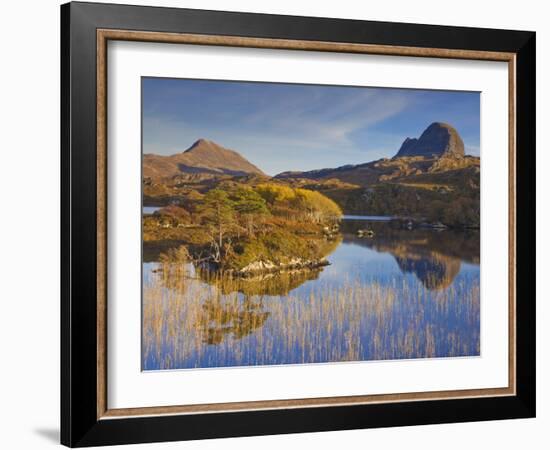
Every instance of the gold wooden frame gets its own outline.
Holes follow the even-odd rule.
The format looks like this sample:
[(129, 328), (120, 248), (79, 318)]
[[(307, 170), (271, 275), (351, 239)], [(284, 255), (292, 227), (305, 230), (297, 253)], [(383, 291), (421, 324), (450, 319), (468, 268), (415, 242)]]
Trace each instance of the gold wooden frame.
[[(183, 414), (211, 413), (273, 409), (281, 409), (413, 401), (505, 396), (516, 395), (516, 298), (515, 294), (516, 280), (516, 156), (515, 139), (516, 117), (516, 57), (515, 53), (362, 44), (237, 37), (232, 36), (206, 35), (99, 29), (97, 33), (97, 334), (97, 419), (113, 419), (122, 417)], [(399, 56), (483, 60), (507, 62), (509, 75), (509, 231), (508, 235), (509, 257), (509, 298), (508, 387), (497, 388), (404, 393), (279, 400), (256, 401), (192, 405), (156, 406), (135, 408), (109, 409), (107, 403), (107, 292), (106, 288), (107, 272), (107, 231), (106, 227), (107, 199), (107, 44), (109, 40), (152, 42), (276, 49), (372, 54)]]

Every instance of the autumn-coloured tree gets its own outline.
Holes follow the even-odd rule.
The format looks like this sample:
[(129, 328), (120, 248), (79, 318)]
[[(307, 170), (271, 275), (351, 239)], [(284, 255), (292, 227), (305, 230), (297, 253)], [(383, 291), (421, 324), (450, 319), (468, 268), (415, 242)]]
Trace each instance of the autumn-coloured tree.
[(336, 203), (318, 192), (304, 189), (295, 189), (295, 202), (298, 209), (304, 211), (308, 218), (312, 221), (316, 223), (331, 222), (337, 220), (342, 215), (342, 211)]
[(292, 214), (297, 218), (317, 223), (333, 221), (342, 215), (342, 210), (335, 202), (322, 194), (308, 189), (296, 188), (276, 184), (266, 183), (260, 185), (256, 188), (258, 192), (274, 210), (271, 212), (284, 211), (286, 215)]
[(273, 205), (277, 203), (287, 203), (295, 198), (295, 191), (290, 187), (282, 185), (270, 183), (265, 183), (257, 186), (256, 190), (260, 196), (264, 198), (264, 199), (269, 205)]

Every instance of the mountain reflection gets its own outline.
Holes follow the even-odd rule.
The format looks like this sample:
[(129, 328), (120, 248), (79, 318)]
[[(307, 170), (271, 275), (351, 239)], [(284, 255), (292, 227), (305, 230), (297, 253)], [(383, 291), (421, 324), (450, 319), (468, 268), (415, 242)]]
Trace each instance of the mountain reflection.
[[(431, 229), (417, 229), (409, 230), (401, 228), (399, 224), (392, 222), (370, 222), (350, 220), (344, 222), (343, 230), (345, 242), (367, 247), (379, 252), (389, 253), (394, 257), (400, 270), (404, 273), (413, 273), (428, 290), (440, 290), (450, 286), (460, 270), (462, 261), (479, 265), (479, 232), (475, 230), (461, 231), (447, 230), (435, 231)], [(374, 231), (374, 236), (370, 238), (357, 238), (357, 230), (361, 228), (367, 228)]]
[(414, 273), (426, 288), (432, 290), (437, 290), (449, 287), (460, 270), (460, 260), (455, 258), (447, 257), (434, 253), (424, 258), (406, 257), (402, 258), (394, 255), (397, 262), (400, 268), (403, 272), (407, 272)]
[[(437, 230), (420, 228), (411, 230), (404, 229), (396, 222), (372, 222), (361, 220), (344, 220), (341, 228), (344, 243), (365, 247), (380, 253), (387, 253), (393, 256), (401, 272), (414, 274), (426, 289), (433, 290), (441, 290), (450, 286), (460, 271), (462, 262), (479, 265), (479, 230)], [(223, 295), (238, 293), (246, 297), (253, 296), (285, 296), (309, 281), (318, 280), (325, 267), (267, 273), (246, 278), (236, 278), (213, 273), (206, 270), (187, 270), (194, 273), (192, 277), (216, 288)], [(174, 273), (174, 268), (163, 267), (161, 277), (166, 288), (178, 290), (183, 294), (186, 288), (185, 280), (189, 275)], [(144, 261), (158, 261), (160, 253), (166, 249), (152, 246), (144, 246)], [(358, 237), (357, 232), (360, 228), (374, 231), (374, 237)], [(342, 242), (341, 237), (334, 242), (335, 247)], [(332, 247), (327, 256), (333, 251)]]

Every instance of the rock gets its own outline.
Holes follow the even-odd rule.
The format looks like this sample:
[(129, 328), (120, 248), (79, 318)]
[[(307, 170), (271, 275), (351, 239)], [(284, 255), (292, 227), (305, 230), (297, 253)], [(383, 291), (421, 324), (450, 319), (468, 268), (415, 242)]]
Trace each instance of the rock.
[(447, 157), (460, 158), (464, 157), (464, 145), (462, 140), (456, 129), (449, 124), (438, 122), (434, 122), (426, 129), (418, 139), (414, 138), (406, 138), (395, 157), (396, 158), (414, 156), (437, 157)]
[(410, 156), (414, 154), (414, 150), (417, 145), (419, 139), (415, 138), (411, 138), (407, 137), (402, 144), (397, 156)]
[(358, 229), (357, 232), (358, 237), (365, 237), (365, 236), (370, 238), (374, 237), (375, 234), (373, 230), (368, 229), (362, 230), (364, 229)]
[(317, 260), (305, 260), (298, 258), (294, 258), (285, 263), (276, 264), (271, 261), (262, 260), (251, 263), (237, 271), (228, 271), (230, 275), (241, 277), (249, 277), (264, 274), (290, 271), (319, 268), (330, 264), (329, 261), (324, 258)]
[(443, 229), (447, 228), (447, 226), (440, 222), (436, 222), (432, 224), (431, 223), (431, 227), (435, 229)]

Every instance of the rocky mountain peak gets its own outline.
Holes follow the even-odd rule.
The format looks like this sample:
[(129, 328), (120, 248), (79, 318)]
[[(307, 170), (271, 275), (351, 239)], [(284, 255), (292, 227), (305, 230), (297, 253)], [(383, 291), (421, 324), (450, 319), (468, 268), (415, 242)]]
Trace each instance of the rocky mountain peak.
[(464, 145), (462, 140), (456, 129), (448, 124), (440, 122), (434, 122), (426, 128), (419, 138), (406, 138), (395, 157), (395, 158), (408, 156), (443, 157), (462, 158), (464, 155)]
[(224, 148), (214, 142), (207, 139), (201, 138), (199, 138), (188, 148), (184, 151), (184, 153), (199, 149), (216, 148)]

